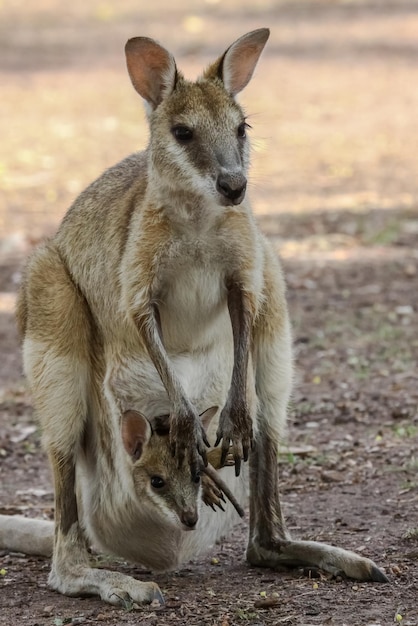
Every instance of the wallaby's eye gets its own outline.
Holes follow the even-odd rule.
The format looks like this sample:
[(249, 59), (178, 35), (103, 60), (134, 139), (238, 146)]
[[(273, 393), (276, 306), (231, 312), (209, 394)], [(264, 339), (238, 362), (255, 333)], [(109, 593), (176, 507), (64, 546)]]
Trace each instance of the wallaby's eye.
[(237, 130), (237, 134), (239, 138), (245, 138), (246, 136), (246, 129), (251, 127), (245, 122), (244, 122), (239, 125)]
[(151, 486), (156, 489), (160, 489), (164, 487), (166, 484), (166, 483), (163, 478), (162, 478), (159, 476), (152, 476), (151, 479)]
[(193, 130), (186, 126), (178, 125), (179, 126), (174, 126), (172, 129), (172, 133), (178, 142), (182, 143), (186, 143), (190, 142), (193, 138)]

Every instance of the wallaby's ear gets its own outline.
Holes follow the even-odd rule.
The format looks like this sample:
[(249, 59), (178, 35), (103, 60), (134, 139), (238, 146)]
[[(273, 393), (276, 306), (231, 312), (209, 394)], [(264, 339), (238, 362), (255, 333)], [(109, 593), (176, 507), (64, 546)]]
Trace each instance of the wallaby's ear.
[(261, 53), (268, 39), (270, 32), (268, 28), (262, 28), (250, 32), (243, 36), (233, 43), (219, 59), (205, 71), (204, 78), (220, 78), (223, 82), (226, 90), (233, 96), (240, 92), (247, 85), (251, 78)]
[(122, 439), (125, 449), (134, 461), (138, 460), (141, 456), (144, 448), (150, 439), (152, 431), (148, 420), (141, 414), (134, 410), (127, 410), (122, 414), (121, 425), (121, 431)]
[(153, 110), (161, 103), (162, 99), (174, 89), (177, 78), (177, 71), (174, 57), (165, 49), (152, 39), (144, 37), (136, 37), (128, 40), (125, 47), (125, 51), (128, 71), (133, 85), (136, 90), (146, 101), (150, 105)]
[(200, 416), (204, 429), (207, 430), (212, 419), (217, 412), (218, 411), (218, 407), (217, 406), (213, 406), (201, 413)]

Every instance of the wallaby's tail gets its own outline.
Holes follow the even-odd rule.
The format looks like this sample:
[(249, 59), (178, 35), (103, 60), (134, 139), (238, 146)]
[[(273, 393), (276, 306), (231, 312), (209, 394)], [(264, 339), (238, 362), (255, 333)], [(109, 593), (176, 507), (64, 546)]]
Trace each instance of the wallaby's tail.
[(50, 557), (53, 551), (54, 525), (53, 521), (26, 518), (22, 516), (6, 515), (0, 515), (0, 549), (27, 554), (41, 555)]

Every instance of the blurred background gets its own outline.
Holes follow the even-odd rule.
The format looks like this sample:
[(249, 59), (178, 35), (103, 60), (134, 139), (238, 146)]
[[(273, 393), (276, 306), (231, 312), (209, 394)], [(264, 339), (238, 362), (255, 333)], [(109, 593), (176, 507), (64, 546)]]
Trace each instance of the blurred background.
[[(179, 66), (191, 78), (242, 33), (261, 26), (271, 27), (271, 37), (252, 82), (240, 96), (253, 126), (252, 200), (258, 215), (298, 214), (319, 211), (350, 211), (356, 216), (345, 235), (355, 235), (359, 214), (372, 210), (416, 209), (418, 182), (418, 3), (414, 0), (287, 0), (189, 0), (117, 1), (0, 0), (0, 224), (1, 248), (24, 245), (26, 237), (35, 238), (52, 231), (75, 196), (105, 168), (146, 143), (147, 132), (140, 99), (131, 87), (126, 71), (123, 50), (126, 39), (137, 34), (155, 37), (175, 55)], [(376, 236), (380, 223), (367, 236)]]

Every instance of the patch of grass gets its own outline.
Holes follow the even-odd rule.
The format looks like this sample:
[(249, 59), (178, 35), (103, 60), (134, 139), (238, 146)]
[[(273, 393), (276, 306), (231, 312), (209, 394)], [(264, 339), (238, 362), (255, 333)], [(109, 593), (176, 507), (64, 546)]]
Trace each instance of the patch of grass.
[(237, 618), (243, 621), (251, 621), (255, 620), (258, 616), (256, 612), (245, 609), (237, 608), (235, 613)]
[(403, 540), (410, 541), (418, 541), (418, 529), (417, 527), (415, 528), (408, 528), (402, 537)]
[[(396, 436), (400, 438), (412, 438), (418, 436), (418, 426), (411, 424), (402, 424), (393, 426), (393, 431)], [(417, 459), (414, 458), (414, 463), (418, 463)]]
[(366, 234), (364, 238), (364, 243), (367, 245), (381, 245), (381, 246), (393, 244), (399, 237), (401, 230), (401, 221), (397, 219), (393, 219), (388, 221), (383, 227), (370, 234)]

